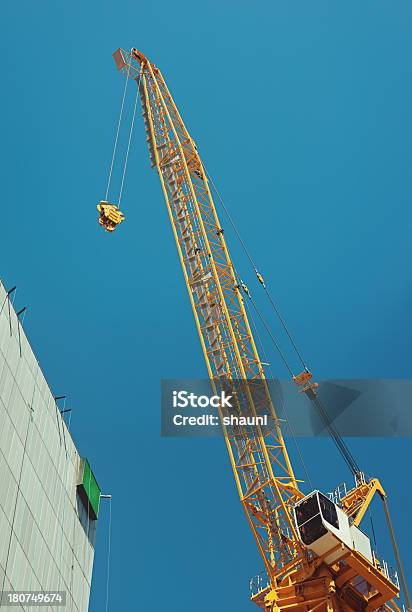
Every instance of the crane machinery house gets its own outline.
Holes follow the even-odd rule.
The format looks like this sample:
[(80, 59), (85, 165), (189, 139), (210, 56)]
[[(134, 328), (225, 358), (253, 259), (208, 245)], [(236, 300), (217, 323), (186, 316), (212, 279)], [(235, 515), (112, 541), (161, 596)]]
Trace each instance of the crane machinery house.
[(347, 550), (356, 550), (368, 560), (374, 562), (369, 538), (356, 526), (350, 523), (349, 517), (340, 507), (319, 491), (314, 491), (303, 499), (295, 506), (294, 513), (300, 539), (304, 546), (325, 559), (328, 564), (332, 564), (346, 555)]

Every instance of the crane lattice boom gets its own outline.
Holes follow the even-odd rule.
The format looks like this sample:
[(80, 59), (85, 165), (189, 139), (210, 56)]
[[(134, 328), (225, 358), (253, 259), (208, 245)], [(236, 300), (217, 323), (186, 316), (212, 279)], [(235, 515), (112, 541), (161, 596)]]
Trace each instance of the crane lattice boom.
[[(349, 516), (361, 519), (375, 491), (385, 495), (377, 479), (370, 485), (363, 481), (337, 506), (316, 491), (305, 497), (297, 483), (246, 313), (241, 283), (229, 254), (223, 230), (217, 214), (206, 173), (195, 144), (187, 130), (159, 69), (135, 48), (128, 52), (120, 49), (113, 54), (117, 67), (138, 84), (152, 166), (157, 168), (210, 379), (215, 392), (241, 384), (241, 393), (252, 416), (270, 413), (270, 426), (224, 428), (225, 439), (239, 495), (270, 579), (270, 584), (257, 592), (252, 598), (258, 606), (267, 611), (293, 610), (297, 612), (340, 610), (398, 610), (393, 600), (399, 593), (398, 586), (384, 572), (375, 558), (351, 544), (349, 535), (345, 538), (322, 523), (326, 509), (339, 530), (342, 523), (349, 534), (361, 538), (356, 521), (349, 523)], [(100, 222), (111, 233), (124, 218), (115, 205), (103, 200), (99, 206)], [(311, 541), (314, 520), (322, 537)], [(329, 542), (323, 554), (319, 547), (322, 542)], [(239, 399), (238, 410), (242, 410)]]

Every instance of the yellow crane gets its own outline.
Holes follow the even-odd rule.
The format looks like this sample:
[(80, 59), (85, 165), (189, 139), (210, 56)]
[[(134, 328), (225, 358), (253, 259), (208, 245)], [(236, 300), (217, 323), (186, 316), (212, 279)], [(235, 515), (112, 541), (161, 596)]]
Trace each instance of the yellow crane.
[[(239, 278), (230, 256), (223, 229), (217, 214), (207, 174), (194, 142), (185, 126), (160, 70), (134, 47), (130, 52), (120, 49), (113, 54), (118, 69), (138, 85), (151, 162), (158, 172), (210, 380), (215, 391), (237, 387), (250, 414), (256, 416), (267, 412), (270, 416), (270, 427), (224, 427), (224, 436), (239, 496), (269, 578), (269, 583), (258, 587), (251, 600), (263, 610), (273, 612), (290, 610), (295, 612), (399, 610), (399, 582), (376, 557), (368, 537), (358, 527), (375, 494), (380, 494), (387, 512), (386, 494), (377, 478), (367, 479), (348, 458), (356, 477), (356, 486), (336, 503), (316, 490), (304, 496), (295, 475), (245, 309), (249, 291)], [(118, 203), (110, 203), (107, 196), (98, 206), (100, 224), (111, 233), (125, 219)], [(316, 403), (316, 386), (307, 368), (293, 378), (301, 390)], [(410, 605), (405, 578), (401, 572), (401, 581), (408, 609)], [(255, 270), (260, 284), (265, 285), (262, 276)], [(244, 410), (239, 401), (236, 409)], [(400, 562), (397, 547), (394, 554)]]

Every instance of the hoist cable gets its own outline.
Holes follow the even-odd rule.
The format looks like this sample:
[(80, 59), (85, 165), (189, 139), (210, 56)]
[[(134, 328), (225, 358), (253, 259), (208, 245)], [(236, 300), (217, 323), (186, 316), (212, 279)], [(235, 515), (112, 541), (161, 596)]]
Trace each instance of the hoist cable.
[(246, 286), (242, 281), (240, 275), (232, 261), (233, 271), (235, 276), (236, 282), (236, 287), (239, 292), (242, 288), (247, 297), (251, 302), (256, 312), (263, 324), (266, 330), (277, 350), (284, 364), (289, 372), (293, 378), (294, 374), (280, 346), (279, 342), (272, 332), (269, 326), (264, 319), (252, 297)]
[(129, 63), (125, 83), (121, 107), (117, 128), (114, 146), (110, 168), (106, 192), (105, 200), (108, 201), (109, 190), (110, 186), (111, 180), (117, 148), (120, 129), (122, 119), (125, 100), (128, 83), (129, 79), (130, 69), (130, 65)]
[[(305, 371), (308, 371), (306, 364), (290, 332), (263, 279), (259, 273), (256, 265), (246, 246), (234, 221), (227, 208), (213, 179), (205, 168), (206, 174), (215, 191), (225, 213), (245, 253), (255, 272), (259, 281), (262, 285), (271, 304), (298, 357), (302, 364)], [(318, 397), (315, 396), (310, 399), (320, 415), (329, 433), (347, 465), (355, 476), (360, 473), (360, 468), (342, 437), (332, 424), (326, 411)], [(281, 349), (277, 340), (273, 335), (268, 325), (259, 311), (249, 292), (248, 295), (257, 313), (293, 379), (293, 373)]]
[[(308, 371), (306, 364), (293, 338), (290, 333), (288, 328), (285, 323), (283, 318), (270, 293), (265, 283), (263, 286), (265, 292), (281, 323), (297, 355), (303, 366), (304, 370)], [(256, 274), (257, 272), (256, 268), (255, 270)]]
[(315, 395), (310, 398), (313, 404), (317, 409), (321, 417), (324, 424), (335, 443), (342, 456), (355, 477), (361, 473), (361, 471), (356, 461), (345, 442), (340, 434), (335, 428), (332, 423), (327, 412), (319, 398)]
[[(310, 491), (314, 489), (312, 481), (308, 470), (303, 458), (303, 456), (296, 437), (293, 426), (288, 417), (285, 406), (285, 403), (281, 395), (279, 395), (279, 402), (282, 408), (282, 412), (285, 418), (286, 423), (288, 427), (300, 461), (308, 483), (310, 487)], [(263, 356), (268, 365), (267, 366), (271, 380), (274, 382), (274, 377), (260, 333), (256, 322), (255, 321), (252, 310), (246, 308), (249, 312), (249, 314), (254, 330), (259, 342)]]
[(211, 176), (204, 166), (207, 177), (214, 189), (217, 196), (228, 219), (242, 247), (245, 254), (252, 266), (259, 281), (262, 285), (269, 300), (280, 322), (305, 370), (308, 370), (302, 355), (297, 346), (295, 341), (271, 295), (267, 287), (258, 271), (257, 267), (232, 217), (229, 212), (217, 187)]
[[(326, 410), (320, 400), (317, 396), (311, 397), (308, 395), (309, 398), (319, 414), (334, 443), (351, 472), (356, 476), (360, 473), (360, 469), (354, 457), (340, 434), (333, 425)], [(293, 372), (279, 344), (279, 342), (272, 332), (249, 292), (242, 282), (234, 265), (233, 268), (239, 289), (242, 287), (252, 304), (255, 311), (262, 323), (292, 378), (294, 378)], [(253, 264), (253, 260), (249, 257), (250, 260)], [(210, 179), (212, 184), (214, 180)], [(231, 218), (229, 213), (227, 217)], [(216, 187), (214, 186), (217, 194)], [(306, 366), (303, 367), (307, 370)]]
[(137, 88), (134, 106), (132, 119), (127, 148), (121, 183), (118, 202), (118, 207), (120, 210), (120, 206), (122, 197), (124, 183), (128, 161), (131, 142), (134, 127), (136, 112), (137, 105), (139, 94), (140, 87), (141, 73), (140, 72), (139, 77), (137, 84)]
[[(317, 410), (329, 434), (334, 442), (342, 457), (352, 473), (357, 476), (361, 471), (354, 457), (340, 434), (335, 428), (332, 423), (327, 412), (318, 396), (308, 396), (314, 406)], [(276, 338), (272, 333), (268, 325), (250, 295), (248, 296), (257, 314), (265, 328), (268, 334), (278, 351), (284, 363), (292, 377), (294, 377), (293, 373), (280, 347)]]
[[(307, 481), (313, 490), (313, 485), (299, 446), (291, 423), (288, 418), (283, 400), (281, 399), (283, 413), (298, 455), (304, 471)], [(259, 317), (282, 359), (293, 378), (293, 373), (281, 349), (277, 340), (268, 327), (250, 294), (248, 292), (248, 296), (256, 313)], [(269, 363), (261, 336), (254, 318), (252, 310), (245, 305), (245, 310), (248, 310), (255, 332), (261, 347), (262, 353), (266, 362)], [(234, 265), (232, 263), (238, 287), (242, 287), (243, 283), (241, 282), (240, 277)], [(268, 367), (271, 379), (274, 380), (273, 374), (270, 364)]]
[(284, 354), (281, 349), (277, 339), (271, 331), (269, 326), (265, 320), (263, 316), (257, 307), (252, 297), (249, 295), (250, 300), (256, 313), (260, 319), (277, 350), (281, 358), (293, 379), (294, 375), (293, 372)]

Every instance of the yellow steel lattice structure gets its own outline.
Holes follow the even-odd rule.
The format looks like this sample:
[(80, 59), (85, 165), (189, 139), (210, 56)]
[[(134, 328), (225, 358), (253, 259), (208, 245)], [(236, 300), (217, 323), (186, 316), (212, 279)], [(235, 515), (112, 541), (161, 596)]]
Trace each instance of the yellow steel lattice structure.
[[(210, 379), (264, 379), (263, 370), (251, 332), (239, 287), (213, 201), (204, 169), (195, 145), (187, 131), (159, 70), (147, 61), (142, 64), (140, 91), (149, 148), (153, 164), (157, 166), (205, 358)], [(259, 431), (253, 437), (239, 441), (228, 435), (226, 440), (240, 496), (268, 570), (276, 577), (283, 575), (288, 567), (297, 562), (296, 537), (290, 509), (301, 496), (298, 489), (281, 431), (272, 406), (273, 426), (270, 432)], [(249, 401), (256, 402), (256, 397), (250, 393)], [(259, 406), (252, 405), (252, 411), (259, 412)], [(271, 401), (268, 392), (262, 401)]]
[[(293, 509), (303, 495), (298, 486), (271, 398), (245, 310), (240, 284), (233, 266), (215, 207), (205, 171), (196, 147), (185, 126), (160, 71), (140, 52), (133, 48), (130, 53), (119, 49), (114, 55), (117, 66), (130, 79), (134, 79), (139, 87), (148, 144), (152, 166), (157, 168), (210, 379), (215, 389), (239, 381), (259, 381), (258, 393), (247, 384), (244, 391), (249, 410), (254, 416), (268, 411), (272, 418), (270, 427), (250, 429), (225, 430), (225, 439), (239, 495), (271, 582), (252, 597), (258, 606), (268, 611), (293, 610), (300, 612), (335, 610), (353, 611), (358, 610), (397, 609), (396, 605), (387, 603), (398, 594), (398, 589), (379, 569), (356, 552), (344, 547), (337, 554), (338, 561), (328, 565), (321, 556), (315, 558), (301, 545), (293, 517)], [(354, 587), (354, 579), (365, 581), (365, 595)], [(362, 494), (369, 504), (369, 490), (359, 492), (357, 504), (362, 503)]]

